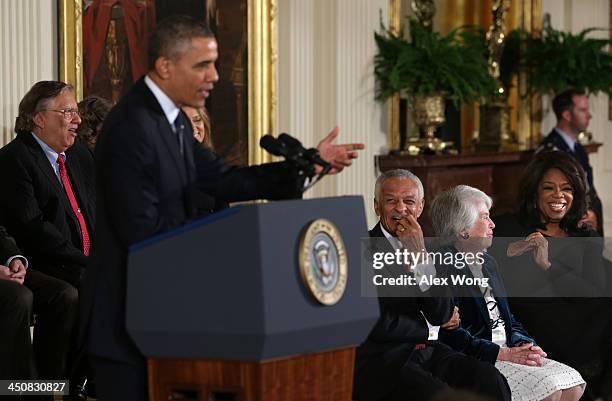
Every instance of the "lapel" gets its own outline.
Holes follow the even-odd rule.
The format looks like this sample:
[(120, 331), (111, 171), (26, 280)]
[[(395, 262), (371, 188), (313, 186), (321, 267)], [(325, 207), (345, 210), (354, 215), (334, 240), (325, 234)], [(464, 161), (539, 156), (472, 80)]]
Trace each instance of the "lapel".
[(588, 159), (588, 154), (582, 145), (577, 141), (575, 145), (574, 151), (577, 156), (581, 159), (585, 160)]
[(486, 276), (490, 278), (490, 284), (494, 292), (495, 298), (497, 302), (499, 311), (502, 318), (505, 322), (507, 328), (506, 332), (508, 333), (511, 322), (509, 306), (507, 300), (507, 295), (502, 281), (495, 267), (496, 262), (493, 258), (485, 254), (485, 263), (483, 267), (486, 272)]
[(501, 281), (499, 276), (496, 271), (494, 259), (485, 253), (484, 256), (485, 262), (483, 265), (483, 269), (485, 273), (485, 277), (488, 277), (490, 285), (494, 292), (496, 298), (501, 297), (506, 297), (505, 289)]
[(553, 145), (553, 146), (562, 151), (568, 152), (570, 153), (574, 153), (572, 149), (570, 149), (567, 143), (563, 138), (558, 132), (557, 130), (553, 128), (553, 129), (549, 135), (550, 139), (550, 141)]
[[(459, 287), (460, 295), (463, 298), (468, 298), (473, 300), (477, 306), (477, 308), (486, 326), (488, 327), (490, 319), (485, 299), (483, 293), (479, 289), (474, 286), (468, 286), (470, 287), (463, 288)], [(453, 267), (456, 271), (461, 272), (467, 277), (474, 278), (473, 274), (468, 266), (466, 266), (460, 270)], [(454, 254), (459, 252), (454, 246), (450, 246), (450, 251)], [(488, 278), (488, 271), (485, 270), (485, 266), (483, 266), (484, 276)], [(439, 251), (443, 252), (447, 250), (447, 248), (443, 248)], [(486, 266), (486, 259), (485, 264)]]
[[(471, 286), (467, 289), (468, 297), (473, 298), (481, 315), (481, 316), (487, 327), (489, 326), (490, 317), (488, 309), (483, 293), (478, 289), (473, 286)], [(473, 278), (474, 277), (469, 267), (464, 268), (466, 276)], [(488, 277), (486, 270), (484, 276)], [(484, 265), (483, 268), (484, 271)]]
[[(151, 111), (157, 124), (156, 128), (160, 135), (168, 153), (173, 160), (175, 166), (182, 183), (184, 184), (188, 183), (184, 157), (180, 153), (178, 142), (175, 137), (176, 135), (166, 117), (161, 106), (144, 81), (143, 77), (135, 84), (134, 88), (143, 98)], [(184, 150), (187, 154), (187, 145)]]
[(380, 222), (378, 222), (373, 229), (369, 231), (369, 236), (375, 239), (376, 243), (371, 245), (377, 245), (377, 248), (380, 248), (381, 245), (383, 249), (376, 249), (376, 251), (389, 252), (396, 252), (392, 245), (387, 239), (381, 229)]
[(72, 220), (76, 222), (76, 218), (62, 184), (61, 184), (60, 180), (53, 170), (50, 163), (41, 147), (36, 141), (31, 134), (21, 134), (16, 137), (21, 138), (31, 154), (41, 172), (47, 179), (51, 188), (52, 188), (61, 202), (67, 214)]

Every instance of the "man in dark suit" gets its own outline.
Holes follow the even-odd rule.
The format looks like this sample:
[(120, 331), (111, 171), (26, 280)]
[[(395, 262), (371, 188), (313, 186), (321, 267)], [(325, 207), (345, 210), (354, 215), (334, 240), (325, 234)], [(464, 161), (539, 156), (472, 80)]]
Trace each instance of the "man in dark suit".
[(63, 82), (51, 81), (41, 81), (34, 85), (19, 104), (19, 115), (15, 124), (16, 138), (0, 150), (0, 182), (4, 191), (0, 201), (0, 221), (14, 237), (34, 267), (38, 270), (67, 282), (78, 288), (82, 273), (86, 265), (91, 233), (93, 233), (94, 195), (93, 157), (82, 144), (75, 144), (76, 132), (80, 120), (73, 88)]
[(589, 104), (588, 97), (584, 92), (573, 89), (569, 89), (557, 95), (553, 100), (553, 110), (557, 119), (557, 124), (540, 145), (537, 151), (549, 149), (567, 152), (579, 162), (585, 171), (590, 189), (590, 208), (582, 222), (590, 225), (603, 236), (603, 216), (602, 203), (595, 189), (593, 179), (593, 171), (589, 161), (588, 153), (578, 140), (578, 135), (587, 129), (590, 120), (592, 116), (589, 110)]
[[(366, 340), (357, 350), (354, 386), (354, 398), (360, 401), (377, 401), (430, 400), (435, 394), (451, 388), (469, 390), (500, 400), (511, 400), (510, 391), (505, 378), (490, 364), (478, 361), (455, 351), (434, 339), (431, 325), (440, 325), (443, 329), (452, 330), (458, 327), (459, 319), (453, 306), (449, 287), (432, 285), (420, 281), (422, 277), (436, 277), (437, 273), (432, 263), (405, 264), (395, 263), (385, 266), (380, 271), (388, 278), (413, 277), (414, 283), (401, 286), (379, 286), (380, 317)], [(376, 182), (374, 206), (380, 222), (370, 231), (371, 252), (395, 253), (399, 251), (414, 255), (426, 250), (422, 231), (417, 221), (424, 208), (424, 191), (421, 181), (408, 170), (391, 170), (380, 175)]]
[[(91, 358), (99, 400), (147, 400), (146, 361), (126, 331), (125, 310), (126, 288), (126, 263), (128, 246), (186, 223), (197, 216), (197, 203), (194, 198), (196, 192), (201, 191), (226, 202), (263, 198), (276, 199), (300, 197), (305, 180), (296, 168), (285, 162), (242, 168), (228, 167), (219, 156), (195, 142), (190, 123), (180, 106), (202, 107), (218, 78), (215, 63), (218, 57), (216, 40), (208, 28), (201, 23), (186, 17), (174, 17), (159, 23), (149, 42), (149, 73), (135, 84), (110, 113), (105, 122), (95, 150), (97, 190), (97, 224), (91, 262), (83, 282), (82, 295), (82, 316), (92, 316), (81, 332), (88, 335), (88, 348)], [(339, 170), (350, 163), (360, 145), (333, 146), (331, 142), (337, 133), (336, 129), (319, 146), (322, 155)]]
[[(67, 375), (67, 361), (70, 338), (77, 315), (78, 303), (77, 291), (69, 284), (32, 269), (28, 269), (28, 260), (23, 257), (14, 240), (9, 236), (4, 227), (0, 226), (0, 291), (0, 332), (3, 339), (0, 343), (0, 379), (65, 379)], [(37, 314), (32, 345), (30, 338), (30, 327), (33, 312)]]

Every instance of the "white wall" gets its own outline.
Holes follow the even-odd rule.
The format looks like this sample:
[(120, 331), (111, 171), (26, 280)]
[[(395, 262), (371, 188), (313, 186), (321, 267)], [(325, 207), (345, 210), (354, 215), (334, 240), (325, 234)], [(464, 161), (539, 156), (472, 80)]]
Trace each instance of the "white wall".
[(14, 136), (13, 130), (19, 102), (23, 96), (36, 81), (57, 79), (58, 72), (57, 29), (57, 21), (56, 0), (0, 0), (0, 52), (2, 59), (0, 66), (0, 146), (10, 141)]
[(356, 194), (364, 195), (369, 224), (373, 225), (376, 219), (372, 209), (373, 189), (376, 176), (374, 158), (387, 144), (386, 127), (383, 122), (387, 107), (374, 101), (373, 57), (376, 51), (372, 33), (379, 27), (379, 11), (383, 10), (383, 17), (386, 21), (388, 0), (279, 0), (279, 45), (278, 72), (279, 76), (278, 121), (279, 132), (287, 132), (299, 138), (306, 144), (314, 146), (337, 124), (341, 129), (340, 142), (363, 142), (367, 146), (354, 165), (337, 176), (326, 178), (309, 192), (308, 196), (312, 197)]
[[(612, 131), (612, 123), (608, 117), (608, 96), (604, 95), (590, 96), (590, 109), (593, 116), (588, 129), (594, 134), (595, 141), (603, 143), (598, 152), (590, 155), (590, 160), (594, 170), (594, 184), (603, 203), (604, 212), (605, 232), (608, 237), (612, 236), (612, 135), (608, 132)], [(603, 30), (591, 33), (593, 37), (608, 38), (609, 20), (609, 0), (543, 0), (543, 12), (551, 13), (551, 20), (553, 27), (577, 33), (586, 28), (591, 27), (603, 28)], [(555, 117), (552, 111), (543, 119), (542, 132), (547, 133), (555, 124)], [(545, 103), (544, 108), (549, 107)], [(612, 249), (609, 244), (608, 248)]]

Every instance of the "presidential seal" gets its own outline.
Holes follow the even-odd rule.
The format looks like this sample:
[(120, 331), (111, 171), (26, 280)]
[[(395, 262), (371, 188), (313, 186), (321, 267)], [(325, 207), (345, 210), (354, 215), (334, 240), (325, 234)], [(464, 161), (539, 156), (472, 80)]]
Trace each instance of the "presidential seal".
[(339, 232), (335, 225), (326, 219), (317, 219), (310, 223), (302, 233), (299, 246), (299, 265), (302, 279), (305, 286), (317, 301), (325, 305), (332, 305), (338, 302), (344, 293), (347, 281), (348, 270), (346, 250)]

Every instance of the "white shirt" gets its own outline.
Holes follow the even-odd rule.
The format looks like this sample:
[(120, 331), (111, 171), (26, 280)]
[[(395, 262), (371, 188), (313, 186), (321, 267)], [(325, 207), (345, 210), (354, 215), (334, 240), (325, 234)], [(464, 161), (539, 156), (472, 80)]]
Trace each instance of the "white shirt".
[(152, 92), (154, 96), (160, 105), (169, 123), (174, 131), (174, 123), (180, 111), (179, 108), (147, 74), (144, 79), (145, 83)]

